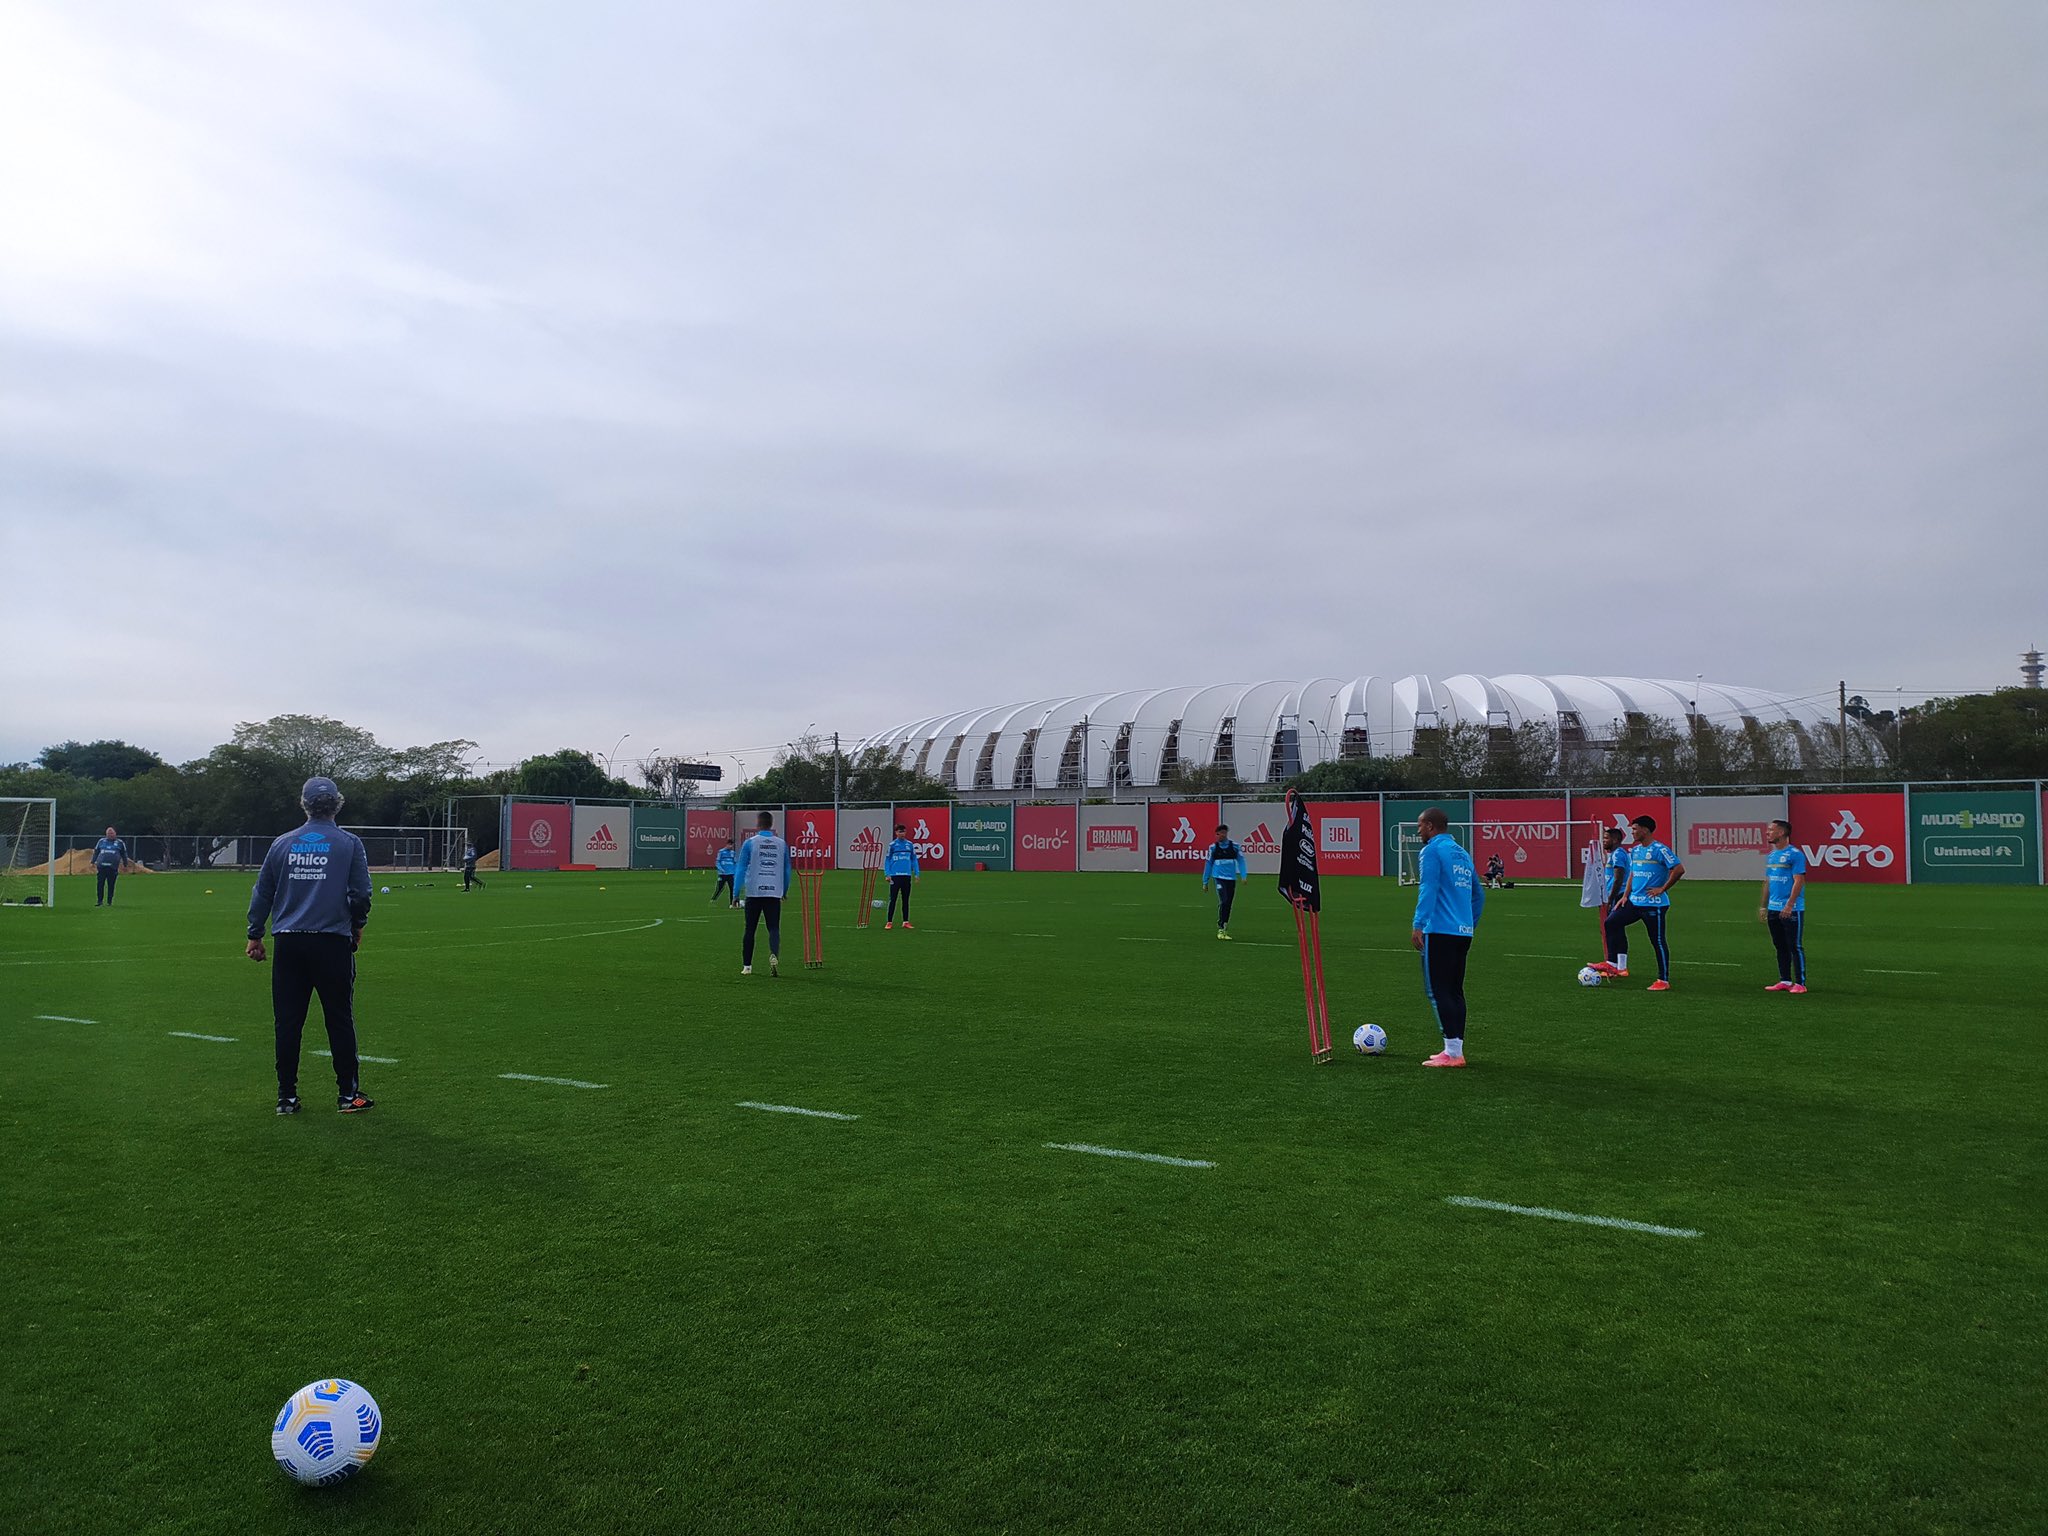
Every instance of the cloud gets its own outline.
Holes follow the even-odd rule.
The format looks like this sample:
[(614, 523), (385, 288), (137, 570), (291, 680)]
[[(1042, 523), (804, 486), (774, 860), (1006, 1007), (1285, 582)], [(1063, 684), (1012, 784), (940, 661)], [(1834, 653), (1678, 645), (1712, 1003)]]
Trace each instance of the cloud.
[(2037, 196), (2048, 110), (2026, 67), (2048, 35), (2038, 7), (1986, 5), (1954, 18), (1849, 6), (1487, 8), (1406, 14), (1343, 6), (689, 11), (589, 6), (571, 26), (482, 4), (442, 9), (15, 5), (0, 71), (0, 549), (17, 643), (0, 655), (0, 759), (65, 736), (126, 735), (182, 756), (283, 709), (334, 712), (397, 742), (472, 735), (499, 761), (564, 744), (712, 750), (780, 741), (813, 718), (854, 735), (951, 708), (1100, 687), (1377, 670), (1698, 673), (1804, 693), (1834, 680), (1945, 689), (1997, 683), (2037, 630), (2048, 455), (2048, 209)]

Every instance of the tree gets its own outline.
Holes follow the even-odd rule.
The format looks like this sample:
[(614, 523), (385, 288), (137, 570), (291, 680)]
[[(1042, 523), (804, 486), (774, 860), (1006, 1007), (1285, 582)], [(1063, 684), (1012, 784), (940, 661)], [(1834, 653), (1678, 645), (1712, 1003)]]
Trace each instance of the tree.
[(469, 778), (471, 762), (480, 748), (475, 741), (457, 738), (421, 746), (408, 747), (389, 753), (386, 769), (393, 778), (441, 785)]
[(1217, 796), (1236, 793), (1242, 786), (1233, 768), (1226, 763), (1218, 762), (1200, 768), (1184, 761), (1177, 765), (1168, 787), (1175, 793), (1192, 797)]
[(706, 781), (690, 775), (684, 770), (699, 766), (695, 759), (677, 755), (661, 755), (645, 759), (641, 765), (641, 774), (647, 789), (663, 799), (686, 804), (703, 795)]
[(884, 748), (871, 748), (857, 757), (833, 753), (829, 745), (811, 737), (783, 750), (768, 771), (735, 787), (725, 800), (730, 805), (825, 804), (834, 801), (835, 767), (839, 799), (844, 802), (942, 803), (953, 800), (955, 792), (942, 782), (900, 766)]
[(1907, 777), (1917, 780), (1971, 780), (2026, 779), (2048, 776), (2048, 690), (2014, 687), (1989, 693), (1936, 699), (1910, 713), (1899, 723), (1899, 765)]
[(150, 750), (114, 738), (84, 743), (71, 740), (45, 748), (37, 759), (42, 767), (51, 771), (93, 781), (128, 780), (165, 765), (163, 759)]
[(558, 798), (612, 799), (636, 799), (645, 797), (643, 792), (624, 782), (608, 776), (589, 754), (577, 749), (565, 748), (551, 754), (529, 758), (522, 762), (515, 777), (514, 788), (517, 793)]
[(1413, 771), (1407, 759), (1361, 757), (1320, 763), (1295, 776), (1287, 786), (1303, 793), (1323, 795), (1354, 794), (1404, 789), (1414, 786)]
[(393, 755), (368, 731), (327, 717), (287, 714), (260, 722), (237, 723), (230, 744), (242, 750), (267, 754), (304, 779), (318, 775), (336, 778), (367, 777), (389, 769)]

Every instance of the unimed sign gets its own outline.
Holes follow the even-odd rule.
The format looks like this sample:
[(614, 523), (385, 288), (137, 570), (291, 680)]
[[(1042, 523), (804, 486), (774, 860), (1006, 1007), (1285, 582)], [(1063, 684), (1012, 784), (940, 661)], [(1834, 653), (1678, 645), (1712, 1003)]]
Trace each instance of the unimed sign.
[(953, 808), (953, 868), (970, 870), (981, 866), (991, 871), (1012, 869), (1013, 810), (1010, 805), (960, 805)]
[(680, 869), (684, 867), (685, 845), (684, 813), (681, 808), (669, 806), (641, 806), (633, 808), (631, 862), (634, 868)]
[(1077, 814), (1074, 806), (1021, 805), (1016, 808), (1015, 827), (1015, 868), (1022, 871), (1071, 872), (1077, 870)]
[(2031, 790), (1985, 791), (1915, 791), (1911, 795), (1908, 819), (1913, 881), (1931, 883), (2039, 883), (2038, 832), (2035, 797)]
[(1564, 879), (1572, 876), (1573, 862), (1565, 799), (1555, 798), (1476, 799), (1473, 804), (1473, 857), (1483, 872), (1494, 855), (1500, 857), (1509, 879)]

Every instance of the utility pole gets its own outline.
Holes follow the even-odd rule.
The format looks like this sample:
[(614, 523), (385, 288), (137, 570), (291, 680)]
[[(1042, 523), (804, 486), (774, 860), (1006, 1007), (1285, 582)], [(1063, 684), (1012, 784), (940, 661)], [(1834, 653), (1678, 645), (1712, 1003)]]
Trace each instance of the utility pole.
[(1089, 717), (1084, 715), (1081, 722), (1082, 769), (1080, 785), (1080, 793), (1077, 799), (1077, 804), (1086, 802), (1089, 776)]
[(1838, 722), (1840, 753), (1840, 779), (1847, 781), (1846, 681), (1838, 681)]
[(841, 776), (840, 735), (836, 730), (833, 734), (833, 801), (836, 825), (841, 795)]

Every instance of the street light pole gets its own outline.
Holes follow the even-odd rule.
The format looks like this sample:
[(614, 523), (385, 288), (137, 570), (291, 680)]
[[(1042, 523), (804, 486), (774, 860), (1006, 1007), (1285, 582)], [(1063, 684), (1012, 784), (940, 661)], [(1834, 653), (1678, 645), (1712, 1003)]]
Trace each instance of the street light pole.
[(613, 749), (604, 756), (606, 776), (610, 778), (612, 760), (619, 746), (630, 737), (630, 732), (624, 732), (615, 744)]

